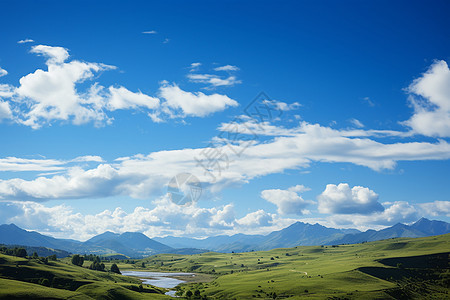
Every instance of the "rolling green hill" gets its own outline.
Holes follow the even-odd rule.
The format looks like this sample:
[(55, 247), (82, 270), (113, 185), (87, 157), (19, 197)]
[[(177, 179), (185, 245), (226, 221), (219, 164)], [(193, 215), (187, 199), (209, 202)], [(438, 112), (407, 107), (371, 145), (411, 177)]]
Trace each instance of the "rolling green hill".
[(181, 293), (197, 289), (204, 295), (218, 299), (247, 299), (258, 298), (269, 299), (277, 298), (349, 299), (422, 299), (426, 296), (430, 299), (443, 299), (449, 297), (450, 270), (448, 262), (450, 246), (450, 234), (440, 236), (421, 238), (399, 238), (360, 244), (333, 246), (306, 246), (273, 250), (269, 251), (226, 254), (212, 252), (189, 256), (175, 255), (155, 255), (144, 260), (147, 266), (167, 270), (206, 272), (216, 274), (217, 279), (209, 283), (199, 283), (180, 286)]
[[(445, 235), (422, 238), (398, 238), (359, 244), (324, 246), (301, 246), (263, 251), (227, 254), (210, 252), (193, 255), (163, 254), (154, 255), (141, 260), (128, 260), (115, 261), (121, 270), (136, 270), (181, 271), (198, 273), (190, 282), (177, 287), (179, 295), (185, 295), (187, 291), (200, 293), (203, 299), (377, 299), (444, 299), (449, 297), (450, 275), (449, 262), (450, 234)], [(166, 290), (145, 285), (140, 289), (140, 280), (106, 272), (95, 271), (68, 263), (69, 257), (57, 262), (51, 261), (46, 263), (38, 259), (20, 258), (12, 256), (0, 255), (0, 299), (144, 299), (171, 299), (163, 294)], [(107, 270), (113, 262), (105, 262)]]
[(46, 263), (38, 259), (21, 258), (7, 255), (0, 254), (0, 299), (7, 299), (107, 299), (148, 299), (169, 298), (163, 295), (165, 289), (160, 289), (146, 286), (141, 289), (139, 288), (141, 282), (137, 279), (114, 274), (112, 273), (95, 271), (66, 263), (50, 261)]

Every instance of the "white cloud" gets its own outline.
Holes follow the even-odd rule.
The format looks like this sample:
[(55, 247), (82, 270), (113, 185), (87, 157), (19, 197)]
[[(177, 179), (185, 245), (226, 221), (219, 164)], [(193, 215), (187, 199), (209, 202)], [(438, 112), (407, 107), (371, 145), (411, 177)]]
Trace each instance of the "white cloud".
[[(160, 194), (161, 188), (166, 185), (173, 176), (187, 171), (195, 175), (213, 194), (230, 185), (246, 183), (256, 177), (279, 173), (289, 170), (307, 168), (311, 162), (344, 162), (368, 167), (374, 170), (393, 169), (397, 161), (440, 160), (450, 159), (450, 145), (443, 140), (437, 143), (417, 142), (386, 144), (366, 138), (351, 138), (334, 129), (306, 123), (302, 123), (297, 134), (275, 138), (261, 142), (255, 140), (248, 144), (244, 142), (226, 144), (227, 139), (222, 139), (222, 144), (205, 148), (172, 150), (155, 152), (145, 155), (138, 155), (117, 160), (113, 163), (104, 163), (94, 168), (80, 167), (73, 170), (65, 165), (64, 174), (47, 178), (40, 178), (25, 180), (16, 178), (0, 181), (0, 199), (20, 199), (24, 197), (41, 201), (48, 199), (102, 197), (113, 195), (126, 195), (136, 198), (144, 198)], [(205, 153), (226, 154), (210, 168), (210, 172), (205, 170), (199, 162), (205, 160)], [(92, 186), (91, 182), (99, 182), (98, 186)]]
[(391, 226), (400, 223), (409, 223), (418, 220), (419, 217), (417, 209), (412, 205), (407, 202), (401, 201), (391, 203), (387, 202), (383, 203), (384, 209), (383, 211), (374, 212), (370, 214), (339, 214), (328, 217), (329, 226), (340, 228), (356, 228), (360, 230), (374, 229), (378, 230), (387, 226)]
[(409, 86), (407, 90), (410, 95), (409, 99), (414, 108), (414, 115), (408, 120), (402, 123), (412, 128), (415, 133), (427, 136), (440, 137), (450, 137), (450, 71), (446, 62), (442, 60), (433, 63), (427, 71), (418, 78)]
[(214, 68), (215, 71), (237, 71), (240, 69), (236, 66), (230, 65), (225, 65), (223, 66)]
[(67, 161), (61, 160), (40, 158), (38, 159), (28, 159), (13, 157), (0, 158), (0, 171), (26, 172), (33, 171), (43, 172), (56, 171), (63, 171), (68, 170), (68, 166), (72, 163), (87, 162), (92, 162), (96, 163), (103, 162), (102, 158), (98, 156), (87, 156), (83, 156)]
[[(95, 72), (112, 69), (113, 67), (102, 64), (74, 61), (67, 63), (63, 63), (68, 57), (68, 53), (66, 49), (59, 47), (54, 47), (38, 45), (32, 48), (32, 53), (39, 53), (47, 57), (48, 70), (46, 71), (39, 69), (32, 73), (25, 76), (20, 79), (20, 85), (15, 91), (12, 99), (19, 104), (24, 104), (29, 107), (29, 111), (23, 111), (18, 122), (36, 129), (47, 123), (56, 120), (67, 121), (71, 120), (75, 124), (83, 124), (92, 121), (99, 125), (109, 120), (102, 108), (103, 104), (103, 99), (92, 93), (80, 94), (77, 90), (76, 85), (85, 81), (93, 78)], [(92, 92), (96, 86), (95, 85), (91, 89)]]
[(15, 92), (15, 88), (13, 86), (6, 84), (0, 84), (0, 97), (9, 98), (13, 96)]
[(47, 57), (47, 65), (60, 64), (67, 60), (69, 56), (68, 50), (62, 47), (49, 46), (43, 45), (38, 45), (32, 47), (30, 52), (33, 53), (41, 55), (45, 57)]
[(196, 63), (191, 63), (190, 68), (189, 66), (190, 72), (192, 72), (197, 71), (200, 67), (202, 64), (199, 62), (194, 62)]
[(155, 109), (159, 107), (160, 102), (158, 98), (151, 97), (141, 92), (134, 93), (123, 87), (116, 88), (111, 86), (109, 89), (110, 97), (109, 97), (107, 106), (109, 110), (113, 111), (119, 109), (136, 109), (140, 107), (144, 107), (148, 109)]
[[(71, 123), (77, 125), (93, 122), (97, 126), (103, 126), (111, 123), (113, 119), (107, 115), (107, 111), (124, 110), (144, 110), (154, 122), (162, 122), (167, 115), (169, 118), (189, 116), (203, 117), (231, 106), (236, 106), (237, 102), (224, 95), (217, 94), (207, 95), (200, 93), (192, 93), (183, 91), (175, 84), (171, 85), (163, 82), (159, 91), (164, 98), (162, 102), (158, 97), (152, 97), (141, 92), (133, 92), (122, 86), (111, 86), (107, 88), (95, 82), (89, 85), (88, 81), (93, 81), (99, 72), (115, 69), (116, 67), (98, 63), (91, 63), (74, 60), (68, 62), (69, 56), (68, 50), (64, 48), (42, 45), (38, 45), (31, 48), (31, 52), (46, 57), (47, 70), (38, 69), (32, 73), (21, 77), (18, 88), (5, 84), (0, 84), (0, 97), (8, 99), (10, 104), (1, 101), (0, 118), (11, 118), (15, 122), (37, 129), (57, 121)], [(86, 87), (84, 91), (80, 88), (81, 84)]]
[(374, 107), (375, 105), (375, 103), (369, 98), (371, 97), (365, 97), (361, 99), (366, 102), (370, 107)]
[(288, 191), (290, 191), (298, 193), (301, 193), (312, 190), (310, 188), (303, 185), (295, 185), (297, 186), (293, 186), (289, 188), (288, 187)]
[(188, 78), (191, 82), (208, 84), (210, 88), (211, 87), (230, 86), (241, 83), (242, 82), (235, 77), (237, 76), (231, 76), (225, 77), (223, 78), (217, 75), (209, 74), (188, 74), (187, 76)]
[(260, 210), (250, 213), (240, 219), (236, 220), (238, 224), (243, 226), (252, 228), (253, 227), (269, 226), (272, 224), (273, 220), (273, 216), (270, 214), (261, 209)]
[(221, 207), (202, 208), (195, 205), (187, 206), (180, 206), (171, 202), (167, 196), (163, 196), (153, 202), (154, 208), (137, 207), (131, 212), (126, 212), (119, 207), (112, 210), (107, 210), (97, 213), (88, 214), (74, 213), (71, 207), (64, 205), (59, 205), (48, 207), (42, 204), (33, 202), (0, 202), (0, 223), (13, 223), (24, 228), (30, 228), (43, 232), (48, 232), (55, 236), (85, 240), (93, 236), (107, 231), (120, 232), (135, 231), (143, 232), (151, 236), (160, 236), (165, 234), (202, 235), (216, 234), (228, 231), (232, 232), (236, 222), (233, 205), (229, 204)]
[(159, 96), (165, 100), (164, 106), (165, 104), (168, 108), (182, 111), (183, 115), (190, 116), (204, 117), (213, 113), (225, 110), (228, 107), (233, 107), (238, 106), (238, 103), (234, 100), (225, 95), (215, 94), (207, 95), (201, 92), (194, 93), (183, 91), (175, 84), (164, 83), (160, 88)]
[(4, 69), (0, 67), (0, 77), (5, 76), (9, 73)]
[(427, 215), (432, 216), (445, 216), (450, 217), (450, 201), (433, 201), (435, 202), (423, 203), (419, 204), (420, 209)]
[(6, 102), (0, 101), (0, 122), (4, 119), (8, 119), (12, 118), (12, 112), (8, 102)]
[(348, 184), (344, 183), (338, 184), (340, 185), (328, 184), (325, 189), (318, 197), (319, 204), (318, 208), (320, 213), (339, 214), (369, 214), (375, 212), (384, 210), (383, 206), (378, 201), (378, 194), (371, 190), (365, 187), (357, 186), (350, 188)]
[(20, 40), (16, 43), (22, 44), (27, 43), (31, 43), (35, 41), (31, 39), (23, 39), (25, 40)]
[(267, 201), (272, 203), (276, 205), (278, 213), (282, 215), (293, 214), (301, 215), (306, 213), (305, 209), (309, 204), (313, 204), (314, 202), (303, 199), (297, 192), (298, 191), (304, 190), (304, 187), (298, 185), (286, 190), (277, 189), (263, 190), (261, 193), (261, 197)]
[(354, 118), (349, 121), (356, 127), (359, 128), (363, 128), (364, 126), (364, 124), (360, 121), (357, 119)]
[(264, 99), (263, 104), (266, 104), (270, 106), (273, 106), (276, 110), (281, 111), (286, 111), (295, 110), (301, 107), (301, 104), (297, 102), (294, 102), (289, 104), (281, 101), (273, 100), (265, 100)]
[(151, 31), (147, 31), (141, 32), (144, 34), (157, 34), (157, 31), (153, 30), (149, 30)]

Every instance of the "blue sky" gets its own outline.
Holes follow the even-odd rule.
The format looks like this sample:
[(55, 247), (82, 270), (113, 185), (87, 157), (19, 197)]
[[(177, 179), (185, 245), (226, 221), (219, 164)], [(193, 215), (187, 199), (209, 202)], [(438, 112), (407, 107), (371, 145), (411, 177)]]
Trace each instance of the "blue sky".
[[(265, 233), (282, 228), (298, 220), (335, 227), (377, 229), (400, 222), (409, 223), (423, 217), (450, 221), (450, 144), (450, 28), (447, 13), (450, 7), (446, 1), (266, 1), (1, 1), (2, 11), (9, 12), (0, 18), (0, 134), (4, 146), (0, 148), (0, 223), (15, 223), (24, 228), (62, 237), (85, 239), (104, 231), (142, 231), (151, 237), (170, 234), (200, 237), (219, 234), (248, 233)], [(182, 206), (174, 204), (166, 193), (169, 181), (179, 173), (192, 173), (203, 186), (202, 196), (195, 203)], [(206, 162), (206, 152), (217, 157), (206, 172), (196, 161)], [(272, 116), (247, 115), (256, 107), (271, 110)], [(266, 96), (252, 103), (262, 91)], [(230, 131), (237, 130), (240, 134), (238, 140)]]

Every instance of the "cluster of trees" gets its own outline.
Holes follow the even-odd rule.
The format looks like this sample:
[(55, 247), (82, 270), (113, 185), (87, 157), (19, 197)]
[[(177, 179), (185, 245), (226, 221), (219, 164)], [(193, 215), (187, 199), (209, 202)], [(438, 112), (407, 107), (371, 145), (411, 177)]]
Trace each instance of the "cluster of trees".
[(191, 299), (199, 299), (203, 300), (204, 299), (208, 299), (204, 294), (203, 297), (198, 289), (193, 292), (190, 290), (186, 291), (185, 296), (186, 298)]
[[(101, 261), (100, 257), (92, 254), (81, 256), (77, 254), (76, 254), (72, 256), (72, 264), (79, 266), (83, 266), (85, 260), (93, 262), (89, 265), (89, 269), (94, 270), (101, 271), (105, 271), (105, 264), (101, 262)], [(121, 274), (121, 273), (117, 265), (118, 264), (113, 263), (111, 266), (111, 270), (110, 271), (114, 273)]]
[(2, 247), (1, 246), (0, 251), (2, 254), (14, 256), (26, 258), (28, 254), (25, 248), (16, 248), (18, 247), (12, 248)]
[(57, 261), (57, 257), (56, 254), (51, 255), (46, 257), (40, 257), (36, 251), (30, 256), (28, 256), (28, 254), (25, 248), (19, 247), (10, 248), (3, 246), (1, 247), (0, 248), (0, 253), (13, 256), (20, 257), (24, 258), (37, 259), (44, 263), (48, 263), (48, 261)]

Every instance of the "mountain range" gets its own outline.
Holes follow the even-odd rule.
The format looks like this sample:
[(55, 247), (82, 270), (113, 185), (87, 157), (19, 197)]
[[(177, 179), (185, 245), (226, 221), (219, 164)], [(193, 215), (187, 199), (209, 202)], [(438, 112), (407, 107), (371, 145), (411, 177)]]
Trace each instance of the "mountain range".
[(127, 232), (120, 234), (107, 231), (84, 242), (67, 239), (58, 239), (35, 232), (22, 229), (13, 224), (0, 225), (0, 244), (13, 245), (20, 245), (64, 250), (73, 253), (104, 255), (118, 253), (135, 258), (139, 258), (159, 253), (194, 254), (208, 251), (225, 252), (242, 252), (254, 250), (267, 250), (278, 248), (312, 245), (329, 245), (358, 243), (398, 237), (422, 237), (450, 233), (450, 223), (439, 221), (433, 221), (423, 218), (411, 225), (399, 224), (378, 231), (370, 230), (363, 232), (353, 229), (340, 229), (330, 228), (317, 224), (310, 224), (297, 222), (281, 230), (273, 232), (267, 235), (256, 235), (236, 234), (231, 236), (223, 235), (200, 239), (181, 237), (157, 237), (152, 239), (139, 232)]
[(411, 225), (407, 225), (399, 223), (393, 226), (378, 231), (370, 230), (364, 232), (354, 229), (340, 229), (330, 228), (317, 224), (310, 224), (297, 222), (279, 231), (275, 231), (267, 235), (252, 235), (238, 234), (230, 236), (223, 235), (219, 236), (209, 237), (205, 239), (197, 239), (181, 237), (156, 237), (155, 240), (175, 248), (190, 245), (191, 247), (207, 249), (219, 252), (241, 252), (255, 250), (267, 250), (278, 248), (301, 246), (316, 245), (350, 244), (399, 237), (423, 237), (450, 233), (450, 223), (423, 218)]

